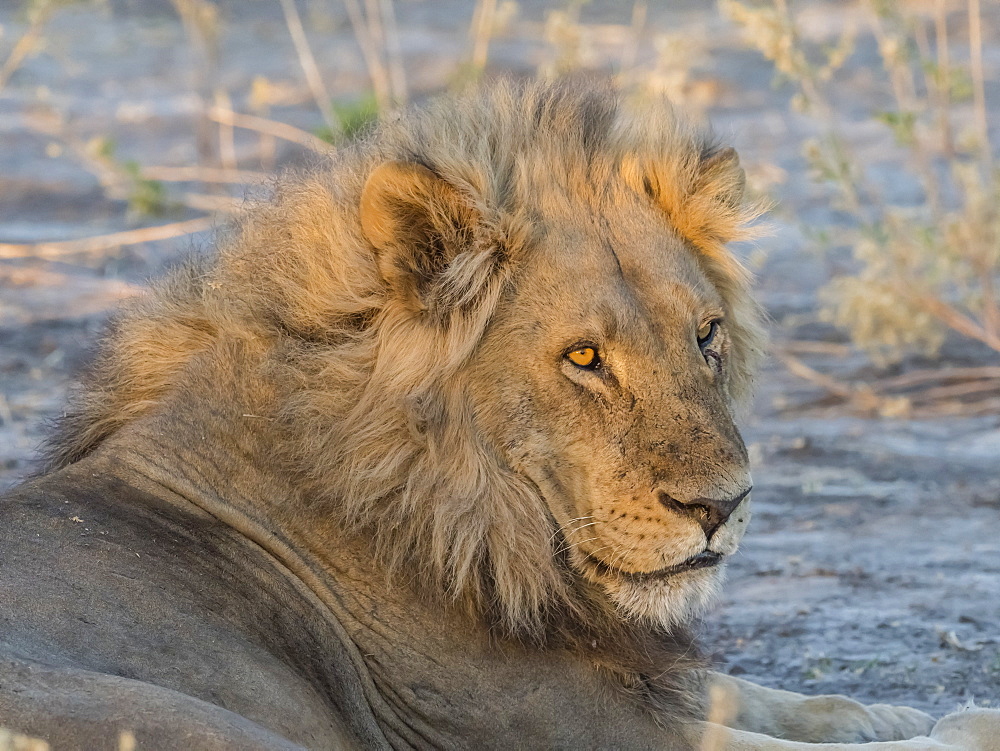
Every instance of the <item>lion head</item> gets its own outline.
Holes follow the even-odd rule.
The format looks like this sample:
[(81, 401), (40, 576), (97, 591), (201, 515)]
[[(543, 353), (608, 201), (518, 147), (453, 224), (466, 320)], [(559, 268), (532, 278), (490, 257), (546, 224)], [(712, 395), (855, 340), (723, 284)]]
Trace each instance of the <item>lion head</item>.
[(747, 275), (724, 244), (743, 236), (754, 211), (743, 202), (743, 176), (734, 152), (685, 122), (664, 102), (628, 103), (604, 85), (501, 83), (388, 121), (311, 173), (286, 182), (271, 199), (251, 209), (210, 260), (182, 269), (118, 319), (107, 350), (67, 418), (57, 446), (56, 463), (72, 462), (124, 426), (166, 407), (165, 396), (206, 360), (240, 356), (226, 372), (249, 373), (269, 384), (267, 404), (252, 403), (261, 389), (245, 389), (241, 410), (268, 411), (254, 429), (272, 431), (272, 471), (292, 479), (296, 492), (281, 512), (296, 523), (329, 524), (368, 540), (374, 557), (516, 630), (543, 622), (547, 612), (578, 610), (583, 599), (603, 598), (622, 620), (668, 627), (686, 620), (706, 602), (750, 519), (748, 458), (732, 415), (746, 395), (760, 346), (759, 314), (749, 295)]
[[(750, 481), (746, 451), (730, 414), (729, 391), (739, 323), (686, 240), (662, 218), (662, 208), (626, 186), (549, 183), (535, 193), (545, 214), (545, 232), (539, 238), (502, 305), (497, 308), (464, 377), (479, 430), (502, 461), (535, 489), (557, 533), (558, 551), (581, 577), (601, 587), (626, 615), (669, 625), (686, 620), (708, 600), (726, 557), (734, 552), (748, 521)], [(564, 199), (568, 191), (590, 192), (579, 205)]]

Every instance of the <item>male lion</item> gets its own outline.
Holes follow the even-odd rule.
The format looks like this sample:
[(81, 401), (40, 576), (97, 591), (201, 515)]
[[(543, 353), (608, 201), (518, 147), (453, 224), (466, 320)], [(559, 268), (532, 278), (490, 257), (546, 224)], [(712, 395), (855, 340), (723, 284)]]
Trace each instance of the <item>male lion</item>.
[[(251, 209), (211, 258), (188, 262), (118, 316), (89, 377), (71, 402), (52, 447), (50, 472), (14, 490), (0, 505), (0, 726), (46, 739), (56, 749), (112, 749), (121, 731), (134, 733), (140, 749), (440, 748), (807, 749), (810, 743), (884, 740), (869, 749), (998, 749), (1000, 713), (978, 710), (952, 715), (937, 724), (919, 711), (769, 690), (705, 671), (686, 627), (711, 598), (750, 518), (747, 455), (731, 413), (747, 392), (762, 335), (740, 263), (724, 248), (749, 221), (736, 154), (677, 118), (665, 103), (631, 108), (604, 86), (501, 84), (394, 119), (320, 168), (281, 186), (271, 201)], [(709, 695), (733, 709), (729, 729), (706, 721)]]

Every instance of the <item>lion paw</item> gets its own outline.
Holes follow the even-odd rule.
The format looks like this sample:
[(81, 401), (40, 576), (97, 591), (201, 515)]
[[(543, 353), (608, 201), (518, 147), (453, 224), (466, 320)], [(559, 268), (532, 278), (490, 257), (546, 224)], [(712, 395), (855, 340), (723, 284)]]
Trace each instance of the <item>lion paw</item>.
[(802, 733), (802, 739), (817, 743), (823, 742), (860, 743), (909, 739), (929, 733), (935, 722), (930, 715), (912, 708), (882, 704), (867, 706), (847, 697), (836, 695), (822, 695), (807, 698), (803, 705), (803, 724), (808, 727), (808, 732)]
[(1000, 751), (1000, 710), (974, 708), (949, 714), (937, 722), (930, 734), (931, 738), (963, 751)]
[(926, 736), (934, 725), (935, 721), (929, 714), (909, 707), (883, 704), (876, 704), (867, 707), (872, 720), (873, 728), (876, 736), (873, 740), (883, 741), (904, 740), (920, 736)]

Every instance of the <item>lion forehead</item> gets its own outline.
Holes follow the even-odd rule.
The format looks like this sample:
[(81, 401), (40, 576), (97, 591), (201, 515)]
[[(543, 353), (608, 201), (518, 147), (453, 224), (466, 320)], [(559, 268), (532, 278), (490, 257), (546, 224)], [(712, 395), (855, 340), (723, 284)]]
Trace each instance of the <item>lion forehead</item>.
[[(711, 306), (721, 309), (725, 301), (719, 289), (711, 280), (698, 254), (665, 220), (654, 207), (624, 200), (600, 207), (597, 216), (580, 217), (579, 213), (549, 221), (551, 228), (525, 261), (526, 271), (520, 275), (519, 282), (539, 300), (538, 309), (548, 302), (556, 306), (552, 310), (585, 324), (592, 319), (607, 319), (610, 325), (621, 324), (637, 316), (653, 317), (662, 316), (669, 310), (695, 312)], [(581, 201), (579, 208), (594, 208)]]

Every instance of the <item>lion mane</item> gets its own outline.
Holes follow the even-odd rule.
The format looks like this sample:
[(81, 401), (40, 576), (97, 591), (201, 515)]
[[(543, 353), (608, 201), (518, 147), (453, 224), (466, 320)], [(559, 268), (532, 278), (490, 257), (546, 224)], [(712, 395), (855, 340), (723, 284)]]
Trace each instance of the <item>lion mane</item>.
[[(187, 261), (116, 316), (90, 372), (73, 396), (48, 452), (48, 470), (76, 462), (129, 423), (156, 412), (171, 394), (197, 400), (206, 361), (228, 373), (246, 374), (233, 398), (243, 417), (267, 420), (273, 430), (274, 464), (295, 481), (296, 495), (286, 505), (334, 515), (343, 529), (369, 541), (374, 558), (508, 631), (545, 639), (553, 622), (583, 623), (572, 638), (583, 644), (615, 618), (572, 573), (563, 560), (561, 539), (536, 486), (501, 462), (492, 446), (478, 432), (458, 375), (508, 294), (539, 235), (537, 186), (558, 182), (584, 209), (591, 194), (618, 179), (656, 201), (723, 298), (732, 345), (726, 390), (734, 406), (746, 398), (762, 342), (761, 315), (750, 298), (747, 272), (723, 245), (746, 236), (758, 209), (743, 200), (743, 174), (732, 149), (722, 148), (711, 134), (684, 121), (664, 101), (632, 101), (595, 82), (519, 83), (501, 81), (470, 94), (439, 100), (420, 110), (388, 118), (362, 141), (339, 150), (316, 167), (282, 180), (266, 200), (252, 202), (210, 255)], [(363, 234), (358, 210), (366, 180), (378, 166), (391, 160), (421, 165), (451, 185), (470, 209), (469, 221), (453, 227), (453, 241), (465, 249), (442, 269), (426, 269), (427, 303), (420, 311), (393, 291), (392, 278)], [(689, 641), (678, 630), (673, 647), (675, 656), (689, 651)]]

